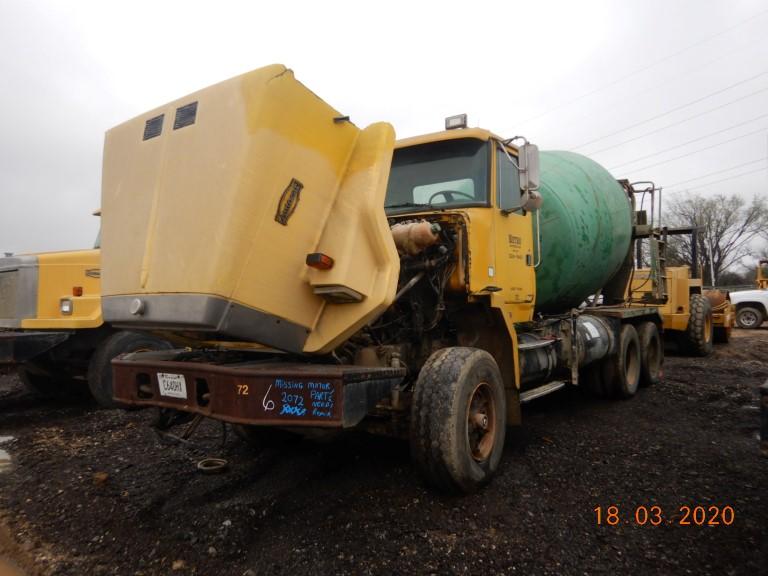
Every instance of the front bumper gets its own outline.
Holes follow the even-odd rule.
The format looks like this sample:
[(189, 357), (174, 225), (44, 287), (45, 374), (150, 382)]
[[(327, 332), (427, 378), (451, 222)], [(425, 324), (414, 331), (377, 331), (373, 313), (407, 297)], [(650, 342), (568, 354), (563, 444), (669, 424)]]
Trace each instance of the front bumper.
[(273, 359), (224, 364), (199, 361), (183, 361), (184, 354), (179, 351), (129, 353), (112, 360), (114, 397), (120, 404), (169, 408), (235, 423), (257, 425), (348, 428), (356, 425), (404, 379), (405, 369), (285, 362)]
[(0, 331), (0, 364), (19, 364), (29, 361), (51, 349), (70, 338), (73, 333), (68, 331), (46, 332), (6, 331)]

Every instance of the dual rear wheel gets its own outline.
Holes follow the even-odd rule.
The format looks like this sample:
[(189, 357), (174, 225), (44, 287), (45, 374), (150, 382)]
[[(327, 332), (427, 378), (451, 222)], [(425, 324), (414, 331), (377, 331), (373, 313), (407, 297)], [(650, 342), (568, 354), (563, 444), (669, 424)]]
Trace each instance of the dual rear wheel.
[(640, 386), (648, 386), (658, 383), (661, 378), (661, 368), (663, 360), (663, 349), (658, 329), (655, 323), (648, 321), (636, 325), (626, 324), (621, 327), (616, 353), (586, 366), (580, 373), (580, 381), (592, 394), (600, 397), (629, 398), (635, 395)]

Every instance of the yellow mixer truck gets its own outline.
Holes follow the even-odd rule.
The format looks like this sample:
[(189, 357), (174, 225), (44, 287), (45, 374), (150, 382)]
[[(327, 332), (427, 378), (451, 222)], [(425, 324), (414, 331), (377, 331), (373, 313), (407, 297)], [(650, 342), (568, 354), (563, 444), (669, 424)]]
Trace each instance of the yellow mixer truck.
[[(361, 129), (293, 78), (293, 72), (276, 64), (223, 82), (150, 111), (109, 130), (105, 142), (102, 199), (104, 209), (102, 303), (105, 320), (124, 329), (158, 331), (184, 344), (172, 351), (127, 354), (113, 361), (115, 397), (123, 404), (160, 407), (163, 414), (216, 418), (246, 428), (254, 435), (274, 427), (341, 430), (353, 427), (409, 438), (414, 462), (429, 484), (445, 491), (472, 492), (492, 478), (501, 458), (507, 425), (520, 424), (520, 404), (569, 385), (585, 386), (598, 395), (631, 398), (642, 384), (658, 381), (662, 355), (659, 311), (653, 307), (633, 308), (625, 301), (635, 232), (634, 193), (592, 160), (569, 152), (542, 152), (522, 138), (505, 138), (483, 129), (466, 127), (465, 116), (448, 118), (444, 131), (395, 142), (392, 126), (381, 122)], [(583, 303), (599, 290), (601, 302)]]

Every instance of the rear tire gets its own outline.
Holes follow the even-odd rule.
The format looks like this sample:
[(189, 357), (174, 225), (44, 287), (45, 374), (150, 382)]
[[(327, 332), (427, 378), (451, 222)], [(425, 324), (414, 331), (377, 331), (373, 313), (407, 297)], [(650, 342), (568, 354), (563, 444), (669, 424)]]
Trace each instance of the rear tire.
[(472, 493), (487, 483), (495, 473), (502, 455), (506, 428), (506, 400), (500, 371), (493, 357), (484, 350), (462, 347), (450, 347), (433, 353), (422, 368), (414, 389), (410, 429), (411, 450), (414, 463), (428, 484), (441, 491), (451, 493)]
[(639, 339), (636, 329), (630, 324), (625, 324), (621, 329), (617, 354), (605, 358), (603, 374), (604, 384), (609, 390), (613, 397), (628, 399), (635, 395), (639, 387), (642, 364)]
[(93, 397), (100, 406), (107, 408), (115, 408), (124, 406), (113, 399), (113, 378), (111, 360), (121, 354), (142, 351), (172, 349), (171, 343), (151, 335), (136, 332), (120, 331), (110, 336), (99, 344), (91, 358), (88, 370), (88, 386)]
[(760, 327), (764, 321), (764, 317), (762, 311), (753, 307), (742, 307), (737, 311), (736, 318), (736, 324), (743, 329), (756, 329)]
[(661, 379), (661, 369), (663, 361), (663, 349), (660, 336), (656, 324), (652, 322), (643, 322), (637, 327), (641, 357), (640, 386), (650, 386), (658, 383)]
[(687, 328), (680, 339), (681, 351), (689, 355), (702, 357), (707, 356), (713, 351), (713, 324), (711, 304), (707, 298), (700, 294), (692, 294), (690, 297), (690, 315)]

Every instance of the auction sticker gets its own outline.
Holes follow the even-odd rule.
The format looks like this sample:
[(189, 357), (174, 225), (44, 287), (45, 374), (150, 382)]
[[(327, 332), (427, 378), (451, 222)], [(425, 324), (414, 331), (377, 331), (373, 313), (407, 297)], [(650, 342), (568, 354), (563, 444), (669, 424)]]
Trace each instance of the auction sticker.
[(187, 392), (185, 379), (183, 374), (159, 373), (157, 375), (160, 395), (170, 397), (186, 399), (187, 397)]

